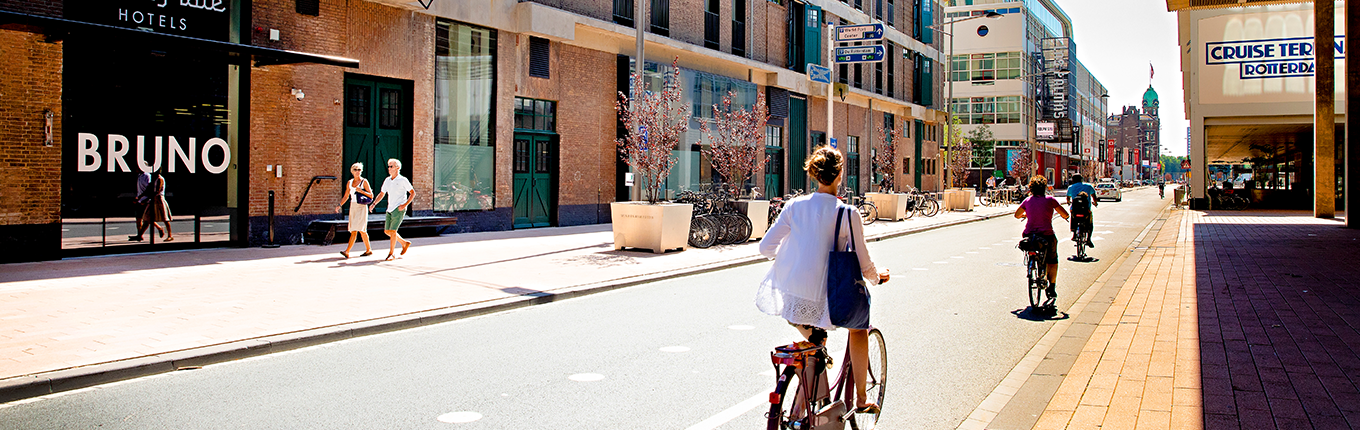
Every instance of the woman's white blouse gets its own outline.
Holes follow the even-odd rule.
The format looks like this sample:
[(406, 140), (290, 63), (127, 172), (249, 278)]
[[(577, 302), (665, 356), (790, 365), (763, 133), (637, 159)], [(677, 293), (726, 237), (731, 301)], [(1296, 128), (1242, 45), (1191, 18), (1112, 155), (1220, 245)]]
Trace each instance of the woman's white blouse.
[(759, 244), (761, 254), (775, 261), (757, 290), (756, 304), (758, 309), (768, 314), (782, 316), (791, 323), (811, 325), (828, 329), (834, 328), (829, 320), (826, 292), (827, 270), (838, 208), (849, 211), (842, 222), (840, 237), (836, 239), (837, 249), (844, 250), (852, 229), (856, 240), (855, 248), (863, 275), (869, 283), (878, 283), (877, 271), (869, 257), (863, 234), (863, 228), (855, 208), (841, 203), (836, 197), (825, 193), (815, 193), (789, 201)]

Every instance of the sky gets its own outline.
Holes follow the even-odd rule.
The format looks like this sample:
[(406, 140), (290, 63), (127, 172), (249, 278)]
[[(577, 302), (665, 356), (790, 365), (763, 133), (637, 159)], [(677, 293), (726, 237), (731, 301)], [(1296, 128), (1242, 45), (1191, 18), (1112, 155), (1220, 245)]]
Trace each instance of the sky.
[(1186, 155), (1186, 129), (1189, 125), (1185, 117), (1178, 45), (1177, 14), (1167, 11), (1165, 0), (1106, 1), (1086, 0), (1054, 0), (1072, 20), (1077, 57), (1108, 90), (1108, 113), (1121, 112), (1123, 106), (1141, 106), (1142, 96), (1149, 84), (1149, 62), (1155, 70), (1151, 83), (1160, 100), (1161, 140), (1164, 154)]

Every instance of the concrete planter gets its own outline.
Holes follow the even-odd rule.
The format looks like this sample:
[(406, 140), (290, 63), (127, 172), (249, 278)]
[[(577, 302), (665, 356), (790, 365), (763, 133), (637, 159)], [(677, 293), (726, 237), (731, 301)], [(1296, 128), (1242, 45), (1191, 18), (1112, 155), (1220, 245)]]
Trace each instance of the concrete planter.
[(953, 211), (957, 210), (962, 211), (972, 211), (973, 209), (976, 197), (976, 190), (967, 188), (948, 189), (944, 193), (945, 206), (946, 210)]
[(908, 218), (907, 205), (909, 198), (908, 194), (897, 194), (875, 193), (871, 192), (865, 194), (866, 198), (876, 206), (878, 214), (878, 219), (883, 219), (895, 221)]
[(687, 244), (692, 214), (692, 205), (671, 203), (651, 204), (644, 202), (613, 202), (611, 206), (612, 229), (614, 234), (614, 250), (621, 250), (625, 248), (634, 248), (647, 249), (659, 254), (672, 249), (684, 250)]
[(769, 214), (770, 202), (767, 200), (739, 200), (731, 203), (739, 210), (747, 215), (752, 224), (752, 233), (750, 239), (761, 239), (769, 227)]

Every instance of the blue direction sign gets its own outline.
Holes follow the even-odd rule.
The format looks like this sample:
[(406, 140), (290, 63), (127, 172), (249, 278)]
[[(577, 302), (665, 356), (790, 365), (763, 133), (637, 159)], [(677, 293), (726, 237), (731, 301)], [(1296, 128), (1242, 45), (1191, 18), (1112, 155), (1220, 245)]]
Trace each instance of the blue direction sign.
[(874, 24), (837, 26), (834, 32), (835, 40), (839, 42), (870, 41), (881, 40), (884, 36), (884, 26), (880, 23), (872, 23)]
[(883, 61), (886, 55), (886, 49), (881, 45), (870, 45), (872, 46), (844, 47), (835, 49), (835, 63), (866, 63), (879, 62)]
[(807, 72), (810, 79), (814, 82), (818, 82), (826, 84), (831, 84), (831, 69), (827, 67), (822, 66), (812, 63), (807, 63)]

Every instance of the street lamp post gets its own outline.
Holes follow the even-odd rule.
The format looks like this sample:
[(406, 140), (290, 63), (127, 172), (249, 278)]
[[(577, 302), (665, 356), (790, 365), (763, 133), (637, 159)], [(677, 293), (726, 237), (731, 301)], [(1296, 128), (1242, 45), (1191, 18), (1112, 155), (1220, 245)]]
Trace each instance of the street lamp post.
[[(952, 137), (955, 131), (953, 129), (956, 125), (953, 120), (952, 91), (953, 83), (952, 76), (952, 65), (954, 54), (954, 24), (965, 21), (982, 18), (995, 19), (1002, 17), (1004, 15), (993, 11), (988, 11), (983, 14), (951, 21), (938, 25), (928, 26), (928, 28), (942, 34), (949, 36), (949, 53), (947, 61), (944, 63), (948, 65), (946, 69), (948, 86), (947, 87), (947, 95), (945, 104), (947, 116), (947, 123), (945, 147), (949, 150), (953, 150), (953, 141)], [(949, 176), (950, 172), (948, 163), (945, 163), (945, 176)], [(942, 31), (942, 27), (949, 24), (949, 32)], [(941, 177), (941, 189), (945, 188)]]

